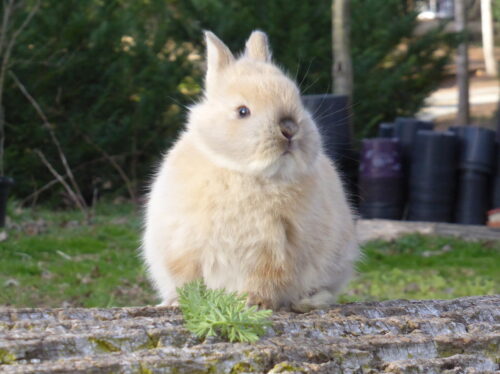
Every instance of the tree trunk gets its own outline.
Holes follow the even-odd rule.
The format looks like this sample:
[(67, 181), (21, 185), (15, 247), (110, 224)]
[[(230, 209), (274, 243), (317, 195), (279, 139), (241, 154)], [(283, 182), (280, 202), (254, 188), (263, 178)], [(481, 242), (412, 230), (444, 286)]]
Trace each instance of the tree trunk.
[(481, 0), (481, 15), (482, 37), (482, 41), (483, 49), (486, 71), (487, 75), (496, 77), (498, 73), (497, 62), (495, 58), (494, 43), (494, 32), (492, 10), (492, 4), (491, 0)]
[(333, 93), (339, 95), (345, 95), (349, 98), (347, 102), (348, 108), (348, 121), (350, 132), (350, 138), (353, 136), (352, 112), (353, 92), (353, 73), (350, 49), (350, 0), (332, 0), (332, 37), (333, 47), (332, 45), (333, 57), (332, 73), (333, 81)]
[(333, 0), (332, 5), (332, 21), (333, 61), (333, 85), (335, 94), (347, 95), (351, 100), (353, 95), (353, 79), (352, 64), (350, 50), (350, 0)]
[(429, 5), (430, 11), (431, 11), (435, 13), (437, 13), (437, 0), (430, 0), (430, 7)]
[(300, 314), (282, 312), (273, 314), (272, 326), (261, 340), (253, 344), (229, 343), (213, 338), (202, 341), (191, 334), (182, 326), (182, 318), (177, 308), (161, 307), (99, 309), (0, 309), (0, 371), (6, 374), (19, 373), (151, 373), (313, 373), (492, 373), (497, 370), (500, 357), (500, 295), (446, 300), (368, 302), (336, 305), (329, 310)]
[(469, 92), (468, 63), (468, 41), (467, 26), (466, 7), (465, 0), (455, 0), (455, 18), (456, 30), (464, 35), (464, 41), (458, 46), (457, 51), (456, 66), (457, 64), (457, 84), (459, 92), (458, 93), (458, 102), (457, 125), (468, 125), (470, 121), (469, 104)]

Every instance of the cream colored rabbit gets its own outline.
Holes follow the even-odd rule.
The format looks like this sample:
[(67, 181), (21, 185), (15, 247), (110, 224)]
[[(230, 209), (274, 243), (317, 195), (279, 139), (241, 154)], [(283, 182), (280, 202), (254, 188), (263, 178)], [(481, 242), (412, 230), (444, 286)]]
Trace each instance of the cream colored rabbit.
[(359, 254), (352, 216), (338, 175), (332, 163), (323, 152), (319, 133), (310, 115), (304, 108), (297, 85), (272, 63), (266, 34), (255, 30), (247, 42), (244, 54), (237, 59), (212, 32), (206, 32), (207, 66), (204, 97), (199, 103), (191, 107), (187, 127), (165, 158), (155, 178), (147, 205), (146, 226), (143, 241), (143, 255), (149, 269), (150, 276), (165, 305), (175, 304), (177, 297), (176, 288), (201, 277), (209, 288), (222, 288), (248, 294), (248, 303), (267, 308), (290, 308), (300, 311), (327, 306), (335, 301), (335, 295), (353, 274), (353, 265)]

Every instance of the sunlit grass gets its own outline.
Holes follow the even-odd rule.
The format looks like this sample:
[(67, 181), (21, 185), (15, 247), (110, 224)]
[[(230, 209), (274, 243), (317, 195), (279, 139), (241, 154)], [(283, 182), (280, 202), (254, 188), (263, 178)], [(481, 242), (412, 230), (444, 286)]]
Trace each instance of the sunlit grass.
[(378, 300), (404, 298), (411, 299), (452, 298), (465, 296), (500, 293), (500, 242), (468, 242), (453, 238), (418, 235), (409, 235), (392, 242), (376, 241), (368, 243), (364, 246), (365, 260), (358, 265), (359, 275), (351, 284), (348, 290), (341, 297), (341, 301)]

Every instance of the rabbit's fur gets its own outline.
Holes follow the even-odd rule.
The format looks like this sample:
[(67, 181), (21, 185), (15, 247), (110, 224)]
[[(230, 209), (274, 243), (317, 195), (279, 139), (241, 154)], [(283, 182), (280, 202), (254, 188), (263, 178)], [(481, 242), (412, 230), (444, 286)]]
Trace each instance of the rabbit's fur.
[[(333, 304), (337, 292), (352, 276), (354, 263), (359, 255), (352, 215), (335, 167), (322, 150), (320, 135), (309, 113), (304, 109), (297, 85), (272, 63), (266, 34), (255, 30), (247, 41), (245, 52), (237, 59), (212, 32), (206, 32), (207, 56), (207, 70), (203, 100), (191, 108), (186, 129), (164, 159), (154, 181), (147, 205), (146, 226), (143, 241), (143, 254), (151, 278), (165, 305), (176, 304), (176, 288), (201, 277), (209, 288), (220, 288), (247, 294), (249, 304), (275, 309), (286, 308), (302, 311)], [(251, 114), (239, 117), (242, 105), (249, 109)]]

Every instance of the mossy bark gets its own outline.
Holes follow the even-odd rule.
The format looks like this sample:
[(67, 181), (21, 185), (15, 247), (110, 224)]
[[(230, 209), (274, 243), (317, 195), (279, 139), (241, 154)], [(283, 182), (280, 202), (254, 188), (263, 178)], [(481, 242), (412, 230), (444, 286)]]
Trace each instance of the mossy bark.
[(97, 309), (0, 309), (0, 373), (216, 373), (377, 373), (381, 372), (402, 373), (480, 373), (495, 372), (500, 369), (500, 296), (484, 296), (447, 300), (407, 301), (403, 300), (336, 305), (329, 310), (320, 310), (305, 314), (274, 313), (272, 326), (261, 340), (254, 344), (233, 344), (214, 339), (202, 341), (185, 330), (178, 309), (161, 307)]

